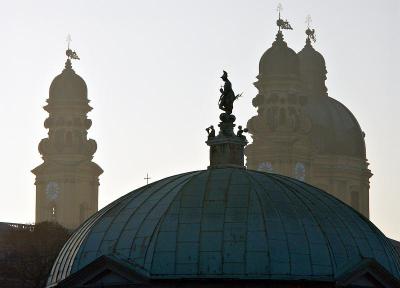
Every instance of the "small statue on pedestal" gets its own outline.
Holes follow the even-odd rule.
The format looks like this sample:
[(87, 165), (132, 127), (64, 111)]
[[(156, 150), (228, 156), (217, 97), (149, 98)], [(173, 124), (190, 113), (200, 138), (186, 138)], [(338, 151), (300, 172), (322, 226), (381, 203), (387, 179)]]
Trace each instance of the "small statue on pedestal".
[(212, 124), (210, 127), (206, 128), (206, 130), (208, 134), (208, 140), (209, 140), (215, 137), (215, 130)]
[(245, 140), (247, 140), (245, 135), (242, 134), (248, 132), (248, 129), (246, 128), (242, 129), (242, 126), (239, 125), (238, 128), (237, 136), (242, 139)]

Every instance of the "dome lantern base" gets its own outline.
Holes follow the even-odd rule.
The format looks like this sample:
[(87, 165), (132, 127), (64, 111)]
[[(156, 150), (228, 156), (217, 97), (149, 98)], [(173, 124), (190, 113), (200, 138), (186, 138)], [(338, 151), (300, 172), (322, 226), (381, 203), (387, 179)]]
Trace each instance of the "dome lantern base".
[(237, 168), (241, 168), (245, 169), (244, 162), (244, 148), (248, 143), (245, 136), (243, 135), (244, 129), (243, 131), (241, 126), (238, 127), (239, 129), (236, 136), (233, 130), (235, 126), (234, 122), (236, 118), (235, 116), (230, 114), (222, 113), (220, 116), (221, 121), (218, 126), (220, 127), (220, 133), (216, 136), (210, 135), (206, 142), (209, 147), (210, 145), (210, 166), (208, 166), (208, 169), (213, 168), (232, 167)]

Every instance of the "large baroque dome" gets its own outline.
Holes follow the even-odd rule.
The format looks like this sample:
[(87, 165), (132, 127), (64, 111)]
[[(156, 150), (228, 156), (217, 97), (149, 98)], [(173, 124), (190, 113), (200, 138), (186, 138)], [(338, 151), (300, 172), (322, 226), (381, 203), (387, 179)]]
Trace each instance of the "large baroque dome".
[[(365, 217), (337, 199), (323, 191), (302, 182), (283, 176), (237, 168), (217, 168), (176, 175), (140, 188), (120, 198), (98, 212), (77, 229), (65, 245), (56, 260), (48, 282), (50, 286), (64, 280), (65, 285), (77, 278), (81, 271), (91, 271), (90, 266), (105, 258), (147, 281), (156, 281), (180, 279), (235, 279), (239, 281), (260, 280), (308, 281), (312, 282), (331, 283), (358, 267), (367, 260), (372, 261), (395, 277), (400, 279), (400, 264), (393, 246), (385, 236)], [(119, 279), (121, 285), (128, 280)]]
[(309, 118), (311, 122), (310, 138), (313, 146), (320, 155), (335, 155), (355, 157), (362, 159), (366, 159), (366, 151), (365, 147), (364, 134), (357, 120), (348, 108), (337, 100), (328, 96), (323, 96), (319, 97), (310, 97), (304, 107), (305, 112)]

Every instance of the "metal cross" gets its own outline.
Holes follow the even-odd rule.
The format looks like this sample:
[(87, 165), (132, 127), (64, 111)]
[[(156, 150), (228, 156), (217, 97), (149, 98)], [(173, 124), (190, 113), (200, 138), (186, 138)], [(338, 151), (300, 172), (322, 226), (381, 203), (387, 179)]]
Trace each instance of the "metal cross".
[(66, 41), (68, 44), (68, 50), (70, 48), (70, 44), (72, 41), (71, 35), (69, 34), (68, 33), (66, 40)]
[(307, 24), (307, 28), (310, 28), (310, 24), (312, 23), (312, 19), (310, 15), (307, 15), (305, 23)]
[(280, 16), (282, 9), (283, 11), (283, 7), (281, 3), (279, 3), (277, 7), (277, 10), (279, 14), (279, 18), (280, 20)]
[(148, 174), (147, 172), (145, 179), (144, 177), (145, 181), (146, 179), (147, 185), (149, 183), (149, 179), (151, 179)]

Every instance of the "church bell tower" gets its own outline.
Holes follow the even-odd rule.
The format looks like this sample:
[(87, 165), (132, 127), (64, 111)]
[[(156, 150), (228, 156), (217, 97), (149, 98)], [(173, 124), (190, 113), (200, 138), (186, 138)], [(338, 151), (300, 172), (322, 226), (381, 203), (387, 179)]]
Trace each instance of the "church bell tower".
[(41, 140), (38, 148), (43, 160), (42, 164), (31, 171), (36, 177), (36, 223), (47, 221), (54, 221), (69, 229), (75, 229), (85, 220), (98, 210), (98, 195), (99, 177), (104, 171), (92, 160), (97, 147), (95, 140), (87, 138), (87, 132), (92, 123), (87, 117), (87, 113), (92, 110), (87, 97), (87, 87), (85, 82), (72, 68), (72, 59), (79, 59), (77, 54), (68, 47), (66, 64), (61, 74), (55, 77), (49, 89), (49, 97), (43, 109), (49, 113), (49, 117), (45, 120), (44, 125), (48, 130), (48, 137)]
[(327, 72), (324, 57), (311, 45), (316, 41), (315, 30), (310, 28), (311, 17), (307, 19), (308, 25), (306, 32), (306, 43), (303, 49), (297, 53), (289, 47), (283, 38), (282, 29), (291, 29), (290, 25), (279, 17), (277, 23), (279, 28), (276, 38), (272, 45), (262, 56), (259, 63), (259, 74), (255, 83), (258, 93), (253, 100), (252, 105), (257, 108), (257, 114), (248, 121), (247, 126), (253, 140), (245, 149), (247, 168), (289, 176), (308, 183), (324, 190), (351, 206), (365, 216), (369, 218), (369, 178), (373, 175), (368, 167), (364, 137), (366, 136), (355, 117), (345, 105), (328, 95), (328, 91), (325, 83)]

